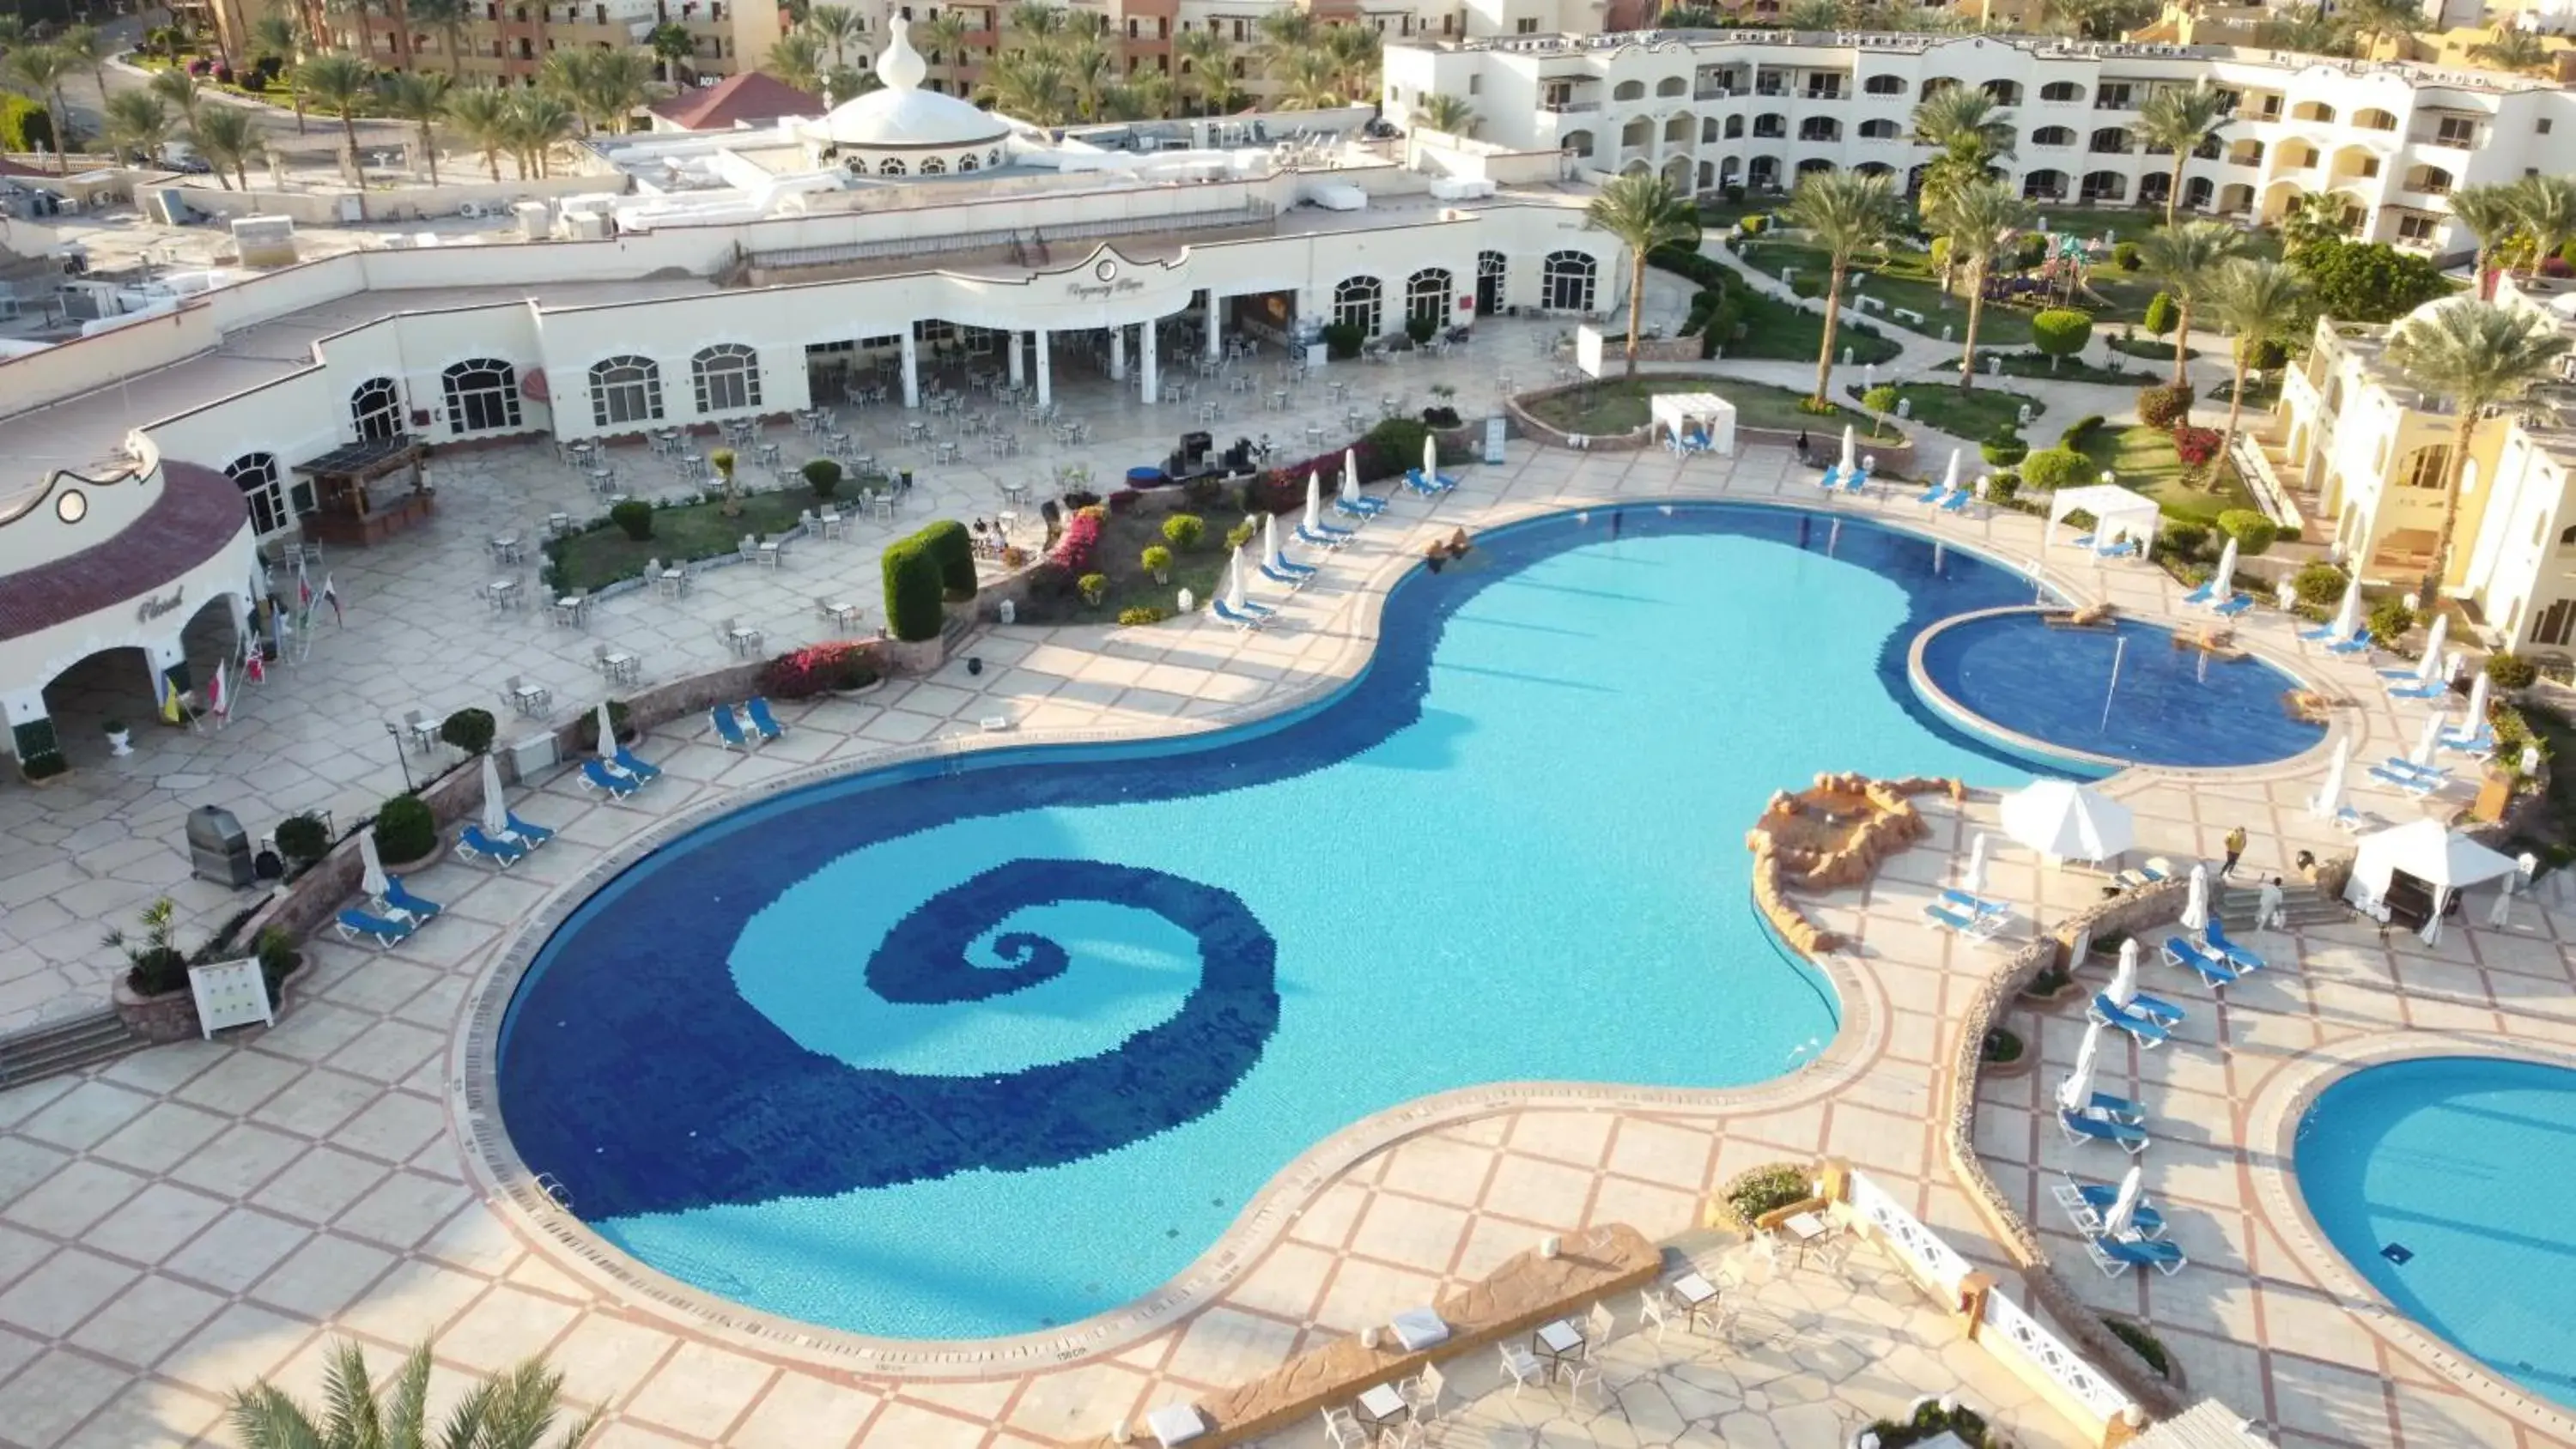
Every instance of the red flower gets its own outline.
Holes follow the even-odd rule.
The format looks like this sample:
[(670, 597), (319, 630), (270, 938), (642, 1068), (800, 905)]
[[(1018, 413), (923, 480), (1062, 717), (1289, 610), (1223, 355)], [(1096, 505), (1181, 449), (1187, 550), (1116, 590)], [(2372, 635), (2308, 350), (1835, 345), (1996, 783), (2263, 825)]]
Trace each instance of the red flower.
[(2208, 466), (2215, 458), (2222, 437), (2216, 430), (2184, 424), (2174, 429), (2172, 435), (2178, 459), (2186, 467), (2195, 469)]

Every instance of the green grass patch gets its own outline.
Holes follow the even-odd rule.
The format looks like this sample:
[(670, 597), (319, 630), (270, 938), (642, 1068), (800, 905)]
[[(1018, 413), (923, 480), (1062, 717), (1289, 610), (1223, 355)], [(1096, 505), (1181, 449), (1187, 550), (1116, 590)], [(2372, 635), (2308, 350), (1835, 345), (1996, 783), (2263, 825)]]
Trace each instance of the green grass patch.
[(2112, 470), (2118, 483), (2155, 500), (2166, 517), (2210, 524), (2225, 510), (2256, 507), (2231, 466), (2220, 465), (2211, 484), (2197, 488), (2186, 485), (2169, 435), (2158, 429), (2137, 425), (2122, 429), (2100, 428), (2087, 438), (2080, 450), (2100, 468)]
[[(2047, 356), (2033, 351), (2001, 353), (2001, 375), (2011, 377), (2085, 382), (2130, 387), (2144, 386), (2160, 379), (2149, 369), (2113, 369), (2071, 358), (2054, 361)], [(1980, 367), (1985, 366), (1981, 352)]]
[[(611, 525), (568, 536), (555, 547), (555, 585), (559, 588), (588, 591), (625, 578), (640, 576), (648, 559), (670, 563), (733, 554), (746, 532), (768, 538), (795, 528), (803, 511), (824, 506), (807, 487), (748, 493), (739, 499), (740, 516), (725, 517), (720, 500), (653, 510), (653, 537), (636, 541)], [(844, 500), (855, 491), (846, 482), (841, 492)]]
[[(2143, 334), (2133, 337), (2112, 336), (2106, 339), (2106, 344), (2110, 349), (2126, 355), (2148, 361), (2165, 364), (2169, 367), (2174, 355), (2174, 346), (2172, 340)], [(2201, 356), (2197, 349), (2187, 347), (2182, 351), (2186, 362)]]
[(1588, 387), (1576, 387), (1524, 405), (1541, 422), (1565, 432), (1602, 436), (1645, 426), (1651, 417), (1651, 397), (1661, 394), (1711, 392), (1736, 405), (1739, 426), (1783, 430), (1818, 429), (1867, 420), (1839, 409), (1833, 417), (1801, 411), (1805, 393), (1732, 378), (1702, 374), (1655, 373), (1629, 378), (1606, 379)]
[(1104, 574), (1109, 582), (1098, 606), (1084, 606), (1078, 595), (1033, 597), (1019, 615), (1030, 622), (1114, 622), (1126, 610), (1152, 608), (1175, 613), (1179, 590), (1189, 589), (1201, 607), (1221, 592), (1231, 557), (1223, 542), (1224, 531), (1242, 520), (1239, 510), (1222, 506), (1204, 515), (1208, 526), (1199, 547), (1185, 552), (1175, 549), (1165, 582), (1157, 582), (1141, 563), (1142, 550), (1150, 546), (1169, 546), (1161, 531), (1167, 513), (1139, 509), (1109, 515), (1088, 570)]
[(1964, 393), (1953, 384), (1917, 383), (1895, 387), (1900, 399), (1910, 403), (1909, 418), (1958, 439), (1980, 441), (2000, 427), (2017, 424), (2021, 407), (2028, 406), (2034, 419), (2045, 413), (2045, 405), (2033, 397), (1983, 386)]
[[(1928, 253), (1896, 249), (1856, 264), (1852, 275), (1859, 285), (1846, 288), (1845, 314), (1937, 338), (1945, 325), (1964, 335), (1967, 312), (1966, 298), (1943, 293)], [(1828, 256), (1821, 249), (1791, 241), (1754, 241), (1743, 244), (1739, 253), (1757, 269), (1776, 278), (1784, 268), (1796, 268), (1798, 282), (1823, 281), (1828, 274)], [(1990, 304), (1980, 318), (1980, 342), (2010, 347), (2030, 345), (2029, 313)], [(1864, 296), (1885, 302), (1886, 310), (1859, 311), (1855, 302)], [(1920, 313), (1925, 320), (1919, 325), (1892, 318), (1897, 309)]]

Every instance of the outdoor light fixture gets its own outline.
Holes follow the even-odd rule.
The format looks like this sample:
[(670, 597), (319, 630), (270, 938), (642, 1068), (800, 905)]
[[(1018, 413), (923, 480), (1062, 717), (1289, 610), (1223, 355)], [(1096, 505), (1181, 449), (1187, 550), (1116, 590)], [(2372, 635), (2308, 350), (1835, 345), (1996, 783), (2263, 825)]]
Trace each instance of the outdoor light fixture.
[(405, 794), (413, 793), (415, 786), (409, 772), (407, 754), (402, 737), (401, 727), (393, 721), (383, 721), (383, 728), (390, 738), (395, 742), (398, 761), (401, 767), (405, 781)]

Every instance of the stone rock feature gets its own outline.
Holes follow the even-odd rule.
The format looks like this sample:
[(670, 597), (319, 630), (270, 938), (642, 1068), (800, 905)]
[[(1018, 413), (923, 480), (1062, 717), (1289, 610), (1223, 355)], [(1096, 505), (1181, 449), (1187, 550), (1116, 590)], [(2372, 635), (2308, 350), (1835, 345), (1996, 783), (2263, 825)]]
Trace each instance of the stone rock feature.
[(1873, 877), (1882, 861), (1923, 837), (1929, 829), (1909, 797), (1940, 792), (1955, 803), (1965, 799), (1965, 786), (1957, 779), (1918, 777), (1881, 781), (1853, 773), (1820, 773), (1807, 790), (1776, 792), (1747, 836), (1746, 844), (1754, 854), (1753, 889), (1758, 908), (1791, 946), (1812, 957), (1840, 949), (1844, 939), (1810, 921), (1787, 895), (1788, 889), (1829, 890), (1859, 885)]

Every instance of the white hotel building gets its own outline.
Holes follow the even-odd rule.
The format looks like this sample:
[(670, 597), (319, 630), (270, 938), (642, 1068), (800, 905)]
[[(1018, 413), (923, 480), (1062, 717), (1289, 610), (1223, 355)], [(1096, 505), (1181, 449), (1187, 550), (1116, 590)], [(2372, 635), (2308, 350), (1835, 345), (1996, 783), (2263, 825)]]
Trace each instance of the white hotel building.
[(2028, 198), (2049, 203), (2163, 204), (2171, 157), (2145, 152), (2132, 131), (2140, 107), (2160, 88), (2214, 86), (2236, 99), (2237, 113), (2218, 146), (2192, 158), (2183, 175), (2184, 207), (2213, 215), (2274, 221), (2303, 193), (2326, 192), (2346, 199), (2362, 237), (2444, 255), (2467, 247), (2448, 219), (2444, 196), (2457, 186), (2564, 169), (2565, 146), (2576, 139), (2576, 95), (2532, 79), (2398, 63), (2351, 62), (2224, 47), (2079, 43), (2029, 38), (1801, 34), (1757, 31), (1640, 33), (1389, 44), (1383, 70), (1388, 117), (1404, 125), (1430, 94), (1465, 97), (1478, 115), (1477, 140), (1508, 150), (1563, 149), (1590, 175), (1657, 171), (1688, 191), (1785, 189), (1806, 171), (1848, 169), (1907, 177), (1930, 158), (1912, 139), (1911, 111), (1924, 97), (1952, 84), (1982, 87), (2007, 106), (2018, 137), (2005, 171)]

